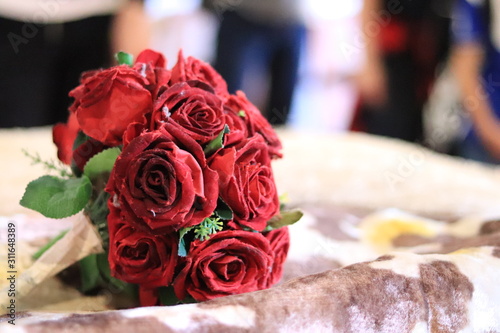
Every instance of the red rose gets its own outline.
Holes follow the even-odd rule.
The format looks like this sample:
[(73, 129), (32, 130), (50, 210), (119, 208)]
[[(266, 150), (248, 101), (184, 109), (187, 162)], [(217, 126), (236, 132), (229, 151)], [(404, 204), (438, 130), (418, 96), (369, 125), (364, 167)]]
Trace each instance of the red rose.
[(136, 59), (136, 63), (144, 63), (149, 64), (154, 67), (158, 67), (165, 68), (166, 66), (166, 60), (163, 54), (160, 53), (150, 49), (145, 49), (147, 50), (144, 50), (138, 55)]
[(176, 234), (168, 234), (154, 235), (148, 232), (144, 232), (131, 226), (125, 217), (111, 203), (109, 206), (110, 212), (108, 216), (109, 240), (109, 250), (108, 259), (110, 266), (111, 272), (114, 277), (126, 282), (140, 284), (144, 287), (150, 288), (164, 286), (168, 285), (172, 280), (177, 262), (177, 250), (178, 239)]
[(138, 56), (133, 68), (145, 78), (147, 79), (148, 83), (146, 87), (151, 93), (154, 100), (165, 89), (169, 86), (169, 82), (171, 77), (171, 72), (165, 68), (166, 64), (166, 59), (162, 54), (148, 49), (141, 52)]
[(267, 288), (267, 281), (273, 264), (269, 242), (262, 234), (239, 230), (228, 230), (218, 232), (205, 241), (194, 240), (191, 244), (184, 266), (173, 282), (174, 290), (178, 299), (184, 299), (188, 292), (196, 301), (203, 301), (223, 296), (237, 294), (259, 290)]
[(210, 167), (218, 172), (219, 176), (220, 197), (226, 202), (233, 212), (235, 221), (243, 225), (251, 228), (257, 231), (262, 231), (271, 217), (277, 214), (279, 210), (279, 200), (271, 167), (267, 145), (259, 134), (248, 140), (247, 142), (241, 149), (229, 148), (221, 150), (211, 158)]
[(129, 124), (133, 122), (141, 122), (145, 113), (152, 109), (152, 98), (150, 92), (145, 88), (149, 83), (139, 72), (125, 65), (121, 65), (97, 72), (84, 78), (80, 86), (70, 92), (70, 96), (75, 98), (74, 104), (71, 108), (75, 113), (81, 128), (84, 133), (106, 145), (113, 146), (121, 144), (123, 134)]
[(245, 143), (248, 137), (248, 131), (245, 123), (243, 119), (243, 114), (238, 114), (234, 112), (230, 108), (226, 107), (224, 109), (224, 116), (225, 122), (229, 128), (229, 132), (225, 136), (225, 141), (224, 143), (225, 147), (239, 146)]
[(107, 147), (100, 142), (91, 138), (89, 138), (77, 147), (73, 152), (73, 160), (74, 164), (79, 170), (83, 171), (85, 165), (88, 161), (91, 158), (95, 155), (103, 151)]
[(147, 123), (139, 123), (135, 122), (137, 123), (131, 123), (127, 128), (123, 136), (123, 147), (126, 147), (131, 141), (142, 133), (147, 132), (148, 128)]
[(101, 69), (96, 69), (98, 70), (91, 70), (83, 72), (80, 76), (80, 85), (75, 88), (71, 91), (70, 90), (69, 96), (74, 98), (74, 102), (73, 103), (69, 108), (70, 113), (75, 113), (79, 106), (81, 100), (86, 93), (87, 91), (85, 87), (82, 83), (86, 81), (102, 71)]
[(269, 152), (272, 158), (282, 158), (281, 148), (282, 150), (282, 145), (276, 133), (268, 121), (264, 118), (259, 110), (248, 100), (243, 92), (239, 91), (235, 95), (231, 95), (228, 99), (226, 104), (234, 113), (239, 114), (247, 125), (248, 133), (249, 137), (259, 134), (261, 135), (269, 146)]
[(229, 95), (226, 82), (210, 65), (198, 59), (192, 57), (184, 58), (181, 50), (178, 54), (178, 60), (176, 64), (172, 69), (172, 73), (171, 84), (172, 84), (194, 80), (203, 82), (212, 87), (217, 95), (221, 98), (226, 99)]
[(70, 165), (71, 163), (74, 142), (77, 136), (80, 129), (75, 113), (71, 113), (66, 124), (61, 123), (57, 124), (53, 127), (53, 141), (56, 146), (58, 150), (57, 154), (59, 159), (65, 164)]
[(133, 139), (124, 149), (116, 161), (109, 179), (106, 191), (112, 195), (111, 200), (133, 221), (140, 227), (146, 225), (157, 233), (164, 231), (176, 230), (201, 223), (203, 219), (211, 215), (217, 205), (218, 190), (217, 186), (218, 178), (217, 173), (208, 167), (201, 146), (172, 121), (167, 121), (162, 128), (152, 132), (146, 132)]
[(265, 237), (269, 240), (271, 247), (271, 253), (273, 254), (274, 260), (272, 271), (269, 277), (269, 286), (271, 286), (278, 282), (281, 278), (283, 273), (283, 266), (287, 256), (290, 245), (290, 239), (288, 227), (281, 227), (281, 228), (273, 230), (265, 234)]
[(96, 140), (89, 138), (83, 142), (78, 147), (74, 148), (76, 138), (80, 129), (75, 113), (70, 113), (67, 124), (56, 124), (53, 128), (53, 141), (56, 145), (58, 149), (58, 158), (65, 164), (69, 165), (73, 162), (76, 167), (83, 171), (84, 166), (90, 158), (101, 151), (106, 148), (102, 143)]
[(148, 288), (141, 285), (139, 285), (139, 301), (141, 306), (146, 307), (160, 305), (159, 298), (158, 288)]
[(205, 144), (216, 138), (224, 128), (223, 105), (222, 101), (215, 95), (205, 90), (196, 87), (192, 87), (186, 83), (178, 83), (165, 90), (155, 103), (153, 118), (156, 124), (160, 124), (168, 118), (170, 118), (179, 124), (192, 137), (201, 144)]

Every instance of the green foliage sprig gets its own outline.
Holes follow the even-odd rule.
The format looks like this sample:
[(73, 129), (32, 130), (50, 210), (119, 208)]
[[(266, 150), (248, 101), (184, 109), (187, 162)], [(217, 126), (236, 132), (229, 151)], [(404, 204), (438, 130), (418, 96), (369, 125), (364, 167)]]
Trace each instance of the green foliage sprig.
[(27, 157), (31, 159), (32, 161), (31, 165), (35, 165), (40, 164), (45, 168), (47, 172), (55, 172), (59, 175), (64, 178), (68, 178), (72, 176), (72, 174), (67, 167), (66, 167), (60, 162), (56, 162), (53, 160), (46, 161), (42, 159), (39, 153), (31, 154), (26, 149), (22, 149), (23, 154)]
[(203, 241), (210, 238), (210, 235), (214, 234), (217, 232), (222, 230), (223, 226), (223, 221), (218, 217), (211, 217), (204, 219), (204, 221), (195, 227), (194, 231), (195, 235), (195, 239), (196, 238), (200, 240)]

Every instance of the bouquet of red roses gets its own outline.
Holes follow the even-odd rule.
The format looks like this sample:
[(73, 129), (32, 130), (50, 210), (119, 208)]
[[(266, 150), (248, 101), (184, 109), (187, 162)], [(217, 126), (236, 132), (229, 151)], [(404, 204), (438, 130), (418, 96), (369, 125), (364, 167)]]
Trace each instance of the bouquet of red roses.
[(84, 291), (93, 289), (103, 281), (117, 285), (133, 284), (138, 286), (141, 305), (170, 304), (172, 295), (181, 300), (192, 298), (197, 301), (268, 288), (280, 279), (289, 244), (287, 225), (301, 218), (300, 212), (280, 213), (280, 205), (270, 161), (281, 157), (281, 144), (275, 132), (256, 107), (250, 103), (242, 92), (232, 95), (228, 93), (225, 81), (207, 64), (191, 57), (185, 59), (180, 52), (176, 65), (169, 71), (164, 56), (151, 50), (144, 50), (132, 64), (130, 55), (123, 53), (116, 55), (120, 64), (114, 67), (82, 73), (80, 85), (69, 93), (74, 99), (67, 124), (58, 124), (53, 129), (53, 139), (58, 148), (58, 157), (62, 162), (71, 166), (71, 172), (63, 171), (61, 177), (44, 176), (30, 183), (20, 203), (51, 218), (62, 218), (84, 211), (99, 232), (106, 254), (89, 256), (80, 262)]

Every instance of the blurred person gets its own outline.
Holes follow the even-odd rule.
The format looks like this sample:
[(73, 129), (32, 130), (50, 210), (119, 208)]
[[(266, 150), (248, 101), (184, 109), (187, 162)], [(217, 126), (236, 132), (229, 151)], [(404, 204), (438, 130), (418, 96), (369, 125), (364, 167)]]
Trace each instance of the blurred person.
[(152, 27), (152, 23), (146, 12), (145, 7), (146, 0), (128, 0), (124, 6), (114, 15), (113, 22), (111, 29), (111, 48), (112, 54), (122, 51), (129, 53), (136, 56), (142, 51), (151, 46)]
[(67, 93), (77, 86), (80, 75), (83, 71), (107, 66), (111, 64), (112, 52), (119, 50), (137, 52), (138, 47), (131, 46), (143, 44), (142, 32), (147, 29), (141, 15), (142, 1), (110, 0), (91, 0), (53, 1), (30, 0), (14, 1), (0, 0), (0, 128), (13, 127), (26, 127), (48, 125), (66, 120), (71, 101)]
[(452, 66), (462, 94), (463, 104), (469, 116), (471, 122), (466, 136), (459, 148), (461, 156), (486, 163), (499, 164), (500, 160), (500, 28), (500, 2), (484, 0), (483, 1), (457, 0), (454, 11), (454, 19), (452, 27), (453, 37), (452, 60)]
[(241, 0), (237, 1), (214, 0), (208, 1), (215, 13), (222, 16), (218, 34), (218, 43), (216, 53), (215, 68), (226, 80), (231, 94), (238, 90), (243, 90), (252, 95), (252, 87), (245, 86), (250, 76), (263, 72), (269, 75), (270, 79), (267, 105), (263, 112), (272, 125), (283, 125), (287, 122), (298, 74), (298, 70), (301, 52), (306, 33), (299, 0)]
[(449, 37), (449, 13), (450, 1), (446, 0), (365, 0), (361, 15), (362, 29), (365, 45), (365, 61), (357, 80), (360, 98), (354, 119), (352, 129), (365, 131), (372, 134), (396, 138), (412, 142), (419, 142), (423, 140), (423, 128), (422, 111), (435, 78), (438, 65), (446, 57)]

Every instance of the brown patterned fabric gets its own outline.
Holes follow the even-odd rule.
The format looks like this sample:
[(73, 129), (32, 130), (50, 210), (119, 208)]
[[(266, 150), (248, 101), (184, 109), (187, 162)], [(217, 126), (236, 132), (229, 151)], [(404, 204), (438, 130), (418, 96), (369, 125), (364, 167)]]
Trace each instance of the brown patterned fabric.
[[(286, 158), (276, 164), (276, 175), (280, 191), (289, 193), (291, 207), (301, 207), (305, 212), (304, 218), (291, 228), (291, 247), (281, 284), (267, 290), (222, 298), (200, 304), (115, 310), (111, 290), (95, 296), (84, 296), (56, 278), (46, 280), (25, 296), (16, 299), (18, 306), (14, 325), (8, 324), (9, 316), (0, 317), (0, 332), (230, 332), (500, 332), (500, 236), (498, 200), (500, 193), (500, 174), (497, 169), (444, 157), (414, 146), (362, 135), (328, 136), (298, 135), (287, 131), (283, 135)], [(50, 238), (72, 225), (72, 220), (61, 221), (45, 220), (16, 205), (26, 183), (44, 173), (43, 168), (31, 167), (29, 159), (22, 157), (21, 148), (26, 147), (48, 159), (54, 156), (48, 128), (26, 132), (11, 131), (0, 133), (0, 148), (8, 157), (1, 164), (0, 217), (2, 222), (15, 221), (18, 230), (19, 274), (32, 266), (31, 255)], [(406, 173), (402, 163), (412, 156), (422, 157), (423, 162)], [(372, 212), (392, 206), (421, 216), (414, 216), (399, 212)], [(4, 229), (0, 229), (0, 260), (6, 242)], [(1, 289), (0, 300), (7, 294)]]
[[(396, 253), (374, 261), (354, 264), (343, 268), (295, 279), (276, 287), (262, 291), (221, 298), (203, 303), (165, 307), (138, 308), (89, 314), (52, 314), (30, 313), (16, 320), (15, 327), (4, 322), (0, 326), (2, 332), (26, 332), (30, 333), (61, 332), (178, 332), (395, 332), (494, 332), (500, 330), (500, 292), (492, 288), (486, 281), (500, 281), (500, 259), (492, 255), (499, 247), (481, 247), (462, 253), (443, 255), (420, 255), (409, 253)], [(476, 271), (484, 266), (489, 268), (480, 274)]]

